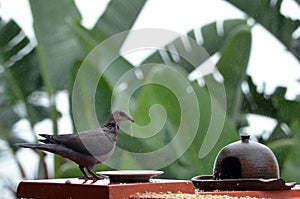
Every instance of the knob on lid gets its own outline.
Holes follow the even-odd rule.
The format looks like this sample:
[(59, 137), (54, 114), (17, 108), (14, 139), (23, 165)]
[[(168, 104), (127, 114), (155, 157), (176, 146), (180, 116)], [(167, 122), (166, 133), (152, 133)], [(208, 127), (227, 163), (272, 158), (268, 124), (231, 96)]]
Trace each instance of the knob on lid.
[(245, 143), (248, 143), (250, 139), (250, 135), (246, 134), (241, 134), (240, 137), (241, 137), (241, 141)]

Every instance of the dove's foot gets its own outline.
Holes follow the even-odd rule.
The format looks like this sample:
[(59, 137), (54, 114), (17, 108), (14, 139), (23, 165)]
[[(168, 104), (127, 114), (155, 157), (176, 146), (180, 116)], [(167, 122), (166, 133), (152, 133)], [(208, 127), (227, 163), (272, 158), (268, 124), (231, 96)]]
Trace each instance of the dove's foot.
[(80, 179), (81, 179), (86, 181), (91, 180), (94, 182), (98, 181), (99, 180), (109, 179), (109, 177), (105, 176), (101, 176), (103, 175), (99, 176), (98, 175), (96, 176), (82, 176), (77, 178)]
[(93, 180), (93, 182), (95, 182), (99, 180), (108, 179), (110, 178), (107, 176), (102, 175), (98, 175), (93, 171), (91, 166), (87, 166), (86, 169), (88, 170), (89, 174), (93, 175), (91, 176), (87, 176), (89, 175), (85, 172), (84, 167), (85, 166), (79, 165), (79, 167), (84, 176), (80, 177), (79, 178), (79, 179), (83, 179), (85, 180), (84, 183), (89, 180)]
[(79, 177), (78, 178), (78, 179), (89, 180), (93, 179), (93, 177), (91, 176), (81, 176)]

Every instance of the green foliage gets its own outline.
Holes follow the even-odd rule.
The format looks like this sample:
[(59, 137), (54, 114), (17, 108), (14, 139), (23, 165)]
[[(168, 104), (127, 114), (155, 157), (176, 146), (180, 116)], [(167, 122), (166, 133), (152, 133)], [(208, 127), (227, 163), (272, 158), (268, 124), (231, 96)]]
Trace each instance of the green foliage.
[(281, 175), (288, 180), (292, 181), (296, 181), (299, 182), (300, 180), (300, 176), (297, 168), (300, 163), (299, 155), (300, 145), (300, 140), (299, 131), (300, 125), (299, 118), (298, 120), (293, 122), (290, 126), (291, 132), (293, 139), (294, 142), (290, 150), (290, 153), (286, 154), (282, 154), (288, 156), (284, 162), (283, 169), (281, 172)]
[[(0, 75), (0, 105), (1, 109), (0, 114), (0, 140), (7, 144), (0, 148), (0, 151), (7, 151), (4, 156), (5, 157), (11, 156), (15, 158), (15, 154), (19, 148), (14, 147), (14, 143), (22, 142), (26, 142), (25, 138), (20, 137), (19, 133), (15, 132), (14, 129), (15, 124), (22, 119), (28, 120), (32, 129), (34, 125), (44, 119), (49, 117), (49, 112), (48, 107), (39, 105), (38, 100), (31, 97), (35, 92), (41, 91), (42, 86), (41, 79), (36, 56), (34, 48), (30, 44), (28, 39), (17, 24), (13, 20), (6, 23), (0, 19), (0, 28), (1, 26), (0, 35), (1, 40), (0, 43), (0, 66), (1, 70)], [(15, 159), (16, 162), (22, 177), (26, 177), (21, 164), (17, 159)], [(35, 139), (35, 137), (33, 130), (32, 134)], [(41, 156), (41, 161), (45, 161), (44, 160)], [(7, 149), (8, 146), (11, 149)]]
[[(299, 61), (300, 59), (300, 37), (294, 38), (292, 35), (300, 25), (300, 20), (298, 19), (294, 20), (290, 18), (283, 16), (280, 11), (281, 5), (283, 1), (281, 0), (276, 1), (266, 0), (255, 0), (251, 1), (243, 0), (226, 0), (246, 13), (250, 17), (252, 17), (255, 21), (263, 26), (282, 42), (287, 48)], [(298, 5), (300, 4), (298, 0)]]
[[(36, 54), (28, 39), (24, 34), (19, 26), (13, 21), (6, 23), (1, 20), (0, 22), (2, 27), (0, 34), (1, 40), (0, 44), (1, 68), (3, 70), (0, 74), (0, 90), (1, 122), (6, 132), (11, 132), (14, 125), (17, 122), (22, 118), (27, 118), (33, 125), (49, 116), (47, 109), (47, 107), (41, 106), (35, 100), (30, 97), (33, 93), (40, 90), (42, 86), (39, 70), (37, 66)], [(30, 75), (30, 81), (27, 80)]]
[[(238, 132), (243, 125), (244, 118), (249, 114), (261, 115), (275, 119), (278, 124), (267, 140), (260, 138), (260, 141), (268, 145), (275, 153), (279, 161), (282, 178), (300, 182), (300, 176), (295, 176), (299, 162), (299, 123), (299, 100), (285, 100), (285, 88), (278, 88), (271, 96), (258, 91), (251, 78), (246, 74), (251, 47), (251, 28), (244, 19), (223, 20), (221, 33), (214, 22), (201, 27), (203, 42), (202, 47), (191, 40), (196, 40), (196, 33), (192, 31), (188, 32), (189, 39), (184, 41), (181, 36), (162, 47), (166, 54), (157, 51), (144, 60), (143, 64), (136, 68), (119, 54), (120, 49), (129, 32), (125, 32), (116, 44), (106, 44), (105, 53), (100, 54), (93, 63), (85, 63), (83, 59), (99, 44), (114, 35), (131, 29), (146, 1), (137, 0), (133, 1), (112, 0), (91, 31), (80, 24), (81, 17), (73, 0), (57, 1), (46, 1), (30, 0), (34, 23), (37, 46), (33, 47), (18, 25), (12, 21), (6, 22), (0, 21), (0, 139), (7, 143), (15, 154), (17, 148), (13, 148), (13, 143), (20, 142), (19, 132), (13, 132), (13, 128), (20, 119), (25, 119), (30, 122), (34, 137), (33, 127), (40, 121), (50, 117), (56, 134), (58, 115), (54, 101), (56, 93), (62, 90), (67, 90), (70, 97), (70, 103), (76, 104), (78, 99), (85, 105), (77, 116), (71, 107), (70, 114), (75, 120), (84, 115), (85, 120), (80, 121), (83, 129), (94, 125), (93, 117), (96, 110), (99, 123), (104, 125), (115, 103), (113, 97), (114, 89), (120, 84), (119, 80), (127, 75), (129, 84), (135, 81), (145, 85), (139, 88), (130, 97), (130, 111), (137, 124), (132, 126), (133, 137), (125, 132), (119, 132), (118, 148), (106, 165), (99, 165), (97, 169), (109, 169), (112, 164), (119, 169), (135, 169), (156, 168), (155, 163), (163, 163), (164, 177), (183, 179), (188, 179), (199, 174), (211, 174), (214, 160), (219, 150), (226, 145), (238, 139)], [(252, 1), (240, 1), (228, 0), (233, 4), (245, 12), (273, 34), (299, 59), (299, 42), (291, 36), (293, 32), (299, 25), (299, 20), (291, 20), (280, 14), (279, 9), (282, 1), (278, 1), (272, 8), (268, 0)], [(187, 76), (216, 53), (220, 58), (213, 73), (202, 77), (206, 86), (201, 86), (195, 81), (190, 81)], [(79, 84), (81, 89), (79, 93), (73, 93), (76, 77), (84, 63), (91, 66), (82, 81), (97, 81), (95, 99), (90, 99), (89, 85)], [(75, 164), (69, 162), (63, 163), (56, 160), (56, 176), (71, 177), (79, 174)], [(97, 65), (107, 58), (106, 56), (117, 57), (101, 77), (97, 77)], [(135, 156), (134, 153), (155, 153), (167, 145), (170, 147), (165, 152), (169, 157), (156, 155), (150, 164), (143, 156)], [(34, 97), (37, 92), (47, 92), (50, 103), (50, 107), (39, 104), (39, 99)], [(170, 88), (178, 89), (189, 103), (182, 110), (180, 98)], [(139, 80), (128, 71), (142, 70), (143, 78)], [(193, 98), (186, 93), (187, 85), (182, 82), (189, 83), (194, 93)], [(199, 118), (186, 117), (182, 122), (182, 115), (192, 116), (191, 112), (199, 114)], [(169, 88), (153, 83), (161, 81), (170, 86)], [(216, 78), (219, 73), (222, 77), (223, 82)], [(248, 88), (242, 92), (242, 84)], [(71, 103), (72, 93), (76, 98)], [(195, 98), (198, 104), (192, 103)], [(180, 74), (181, 81), (176, 75)], [(146, 70), (143, 65), (149, 66)], [(126, 96), (121, 94), (120, 99)], [(187, 48), (186, 42), (191, 46)], [(192, 133), (196, 128), (196, 134)], [(44, 156), (40, 155), (42, 161)]]
[(133, 25), (135, 21), (141, 10), (146, 2), (145, 0), (121, 1), (123, 0), (112, 0), (108, 5), (106, 10), (105, 11), (96, 23), (93, 29), (91, 30), (97, 32), (99, 35), (99, 39), (103, 41), (103, 40), (121, 32), (129, 30)]
[[(261, 137), (259, 137), (259, 141), (269, 146), (275, 154), (278, 160), (281, 171), (282, 178), (291, 179), (293, 178), (294, 181), (298, 181), (300, 180), (299, 176), (293, 176), (294, 169), (290, 169), (291, 164), (295, 164), (300, 159), (295, 154), (299, 147), (299, 130), (296, 129), (295, 126), (299, 121), (299, 113), (300, 101), (296, 99), (297, 100), (289, 100), (285, 99), (286, 88), (279, 87), (275, 90), (273, 94), (267, 96), (264, 92), (258, 93), (256, 87), (253, 83), (251, 77), (247, 77), (247, 87), (249, 88), (249, 92), (244, 93), (243, 105), (241, 111), (245, 114), (249, 114), (249, 113), (263, 116), (278, 120), (277, 121), (277, 124), (271, 133), (271, 134), (267, 140), (265, 140)], [(294, 154), (293, 156), (290, 154)]]
[(224, 83), (226, 91), (227, 103), (227, 109), (228, 115), (235, 124), (240, 115), (240, 108), (242, 100), (241, 84), (244, 80), (246, 75), (246, 71), (250, 54), (251, 44), (251, 33), (249, 27), (242, 25), (233, 30), (231, 34), (224, 44), (221, 50), (221, 57), (217, 64), (217, 66), (224, 79)]
[(36, 0), (29, 0), (33, 16), (35, 34), (38, 44), (36, 47), (39, 61), (39, 67), (40, 67), (46, 89), (50, 93), (56, 90), (69, 89), (71, 84), (71, 68), (76, 58), (81, 55), (80, 45), (77, 41), (75, 35), (68, 25), (68, 20), (75, 19), (80, 20), (81, 17), (74, 2), (71, 0), (61, 1), (57, 0), (45, 2)]

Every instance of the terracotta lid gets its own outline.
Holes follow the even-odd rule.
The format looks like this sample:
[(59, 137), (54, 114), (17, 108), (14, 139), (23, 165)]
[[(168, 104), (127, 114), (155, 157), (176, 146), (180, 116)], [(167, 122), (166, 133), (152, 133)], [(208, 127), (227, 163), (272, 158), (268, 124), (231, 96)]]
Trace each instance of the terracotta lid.
[(217, 156), (214, 165), (214, 179), (228, 179), (251, 178), (261, 178), (266, 179), (275, 178), (279, 179), (279, 168), (277, 160), (275, 156), (271, 150), (266, 146), (257, 142), (251, 141), (249, 135), (241, 135), (241, 140), (230, 144), (226, 146), (222, 149)]

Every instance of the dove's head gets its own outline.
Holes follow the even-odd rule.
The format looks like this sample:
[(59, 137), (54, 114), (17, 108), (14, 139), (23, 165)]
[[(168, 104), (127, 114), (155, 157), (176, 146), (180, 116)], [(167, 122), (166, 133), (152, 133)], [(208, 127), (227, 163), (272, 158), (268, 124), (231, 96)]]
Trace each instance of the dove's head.
[(125, 121), (129, 121), (134, 122), (134, 120), (130, 117), (128, 116), (126, 112), (118, 110), (118, 111), (113, 112), (111, 116), (110, 117), (109, 122), (113, 122), (118, 126), (119, 126), (121, 122)]

